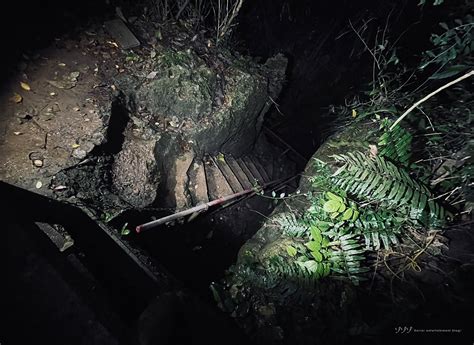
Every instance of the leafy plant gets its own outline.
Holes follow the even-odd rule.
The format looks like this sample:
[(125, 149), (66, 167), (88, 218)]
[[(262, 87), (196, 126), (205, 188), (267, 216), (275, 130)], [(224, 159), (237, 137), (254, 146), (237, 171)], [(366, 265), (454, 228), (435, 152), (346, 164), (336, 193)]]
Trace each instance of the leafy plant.
[(438, 69), (429, 79), (445, 79), (467, 70), (472, 66), (473, 62), (472, 52), (474, 52), (474, 37), (473, 33), (474, 27), (474, 17), (468, 13), (463, 20), (457, 18), (451, 26), (443, 22), (438, 25), (445, 31), (440, 34), (432, 34), (431, 38), (434, 48), (430, 50), (425, 51), (423, 61), (419, 68), (423, 70), (429, 66), (433, 65)]
[(128, 223), (125, 223), (120, 230), (120, 234), (123, 236), (125, 236), (129, 235), (131, 231), (130, 230), (128, 227)]
[(281, 228), (286, 235), (292, 237), (302, 237), (306, 233), (308, 229), (307, 225), (304, 224), (297, 220), (294, 213), (282, 213), (273, 218), (273, 219)]
[(412, 151), (411, 150), (412, 139), (412, 135), (405, 129), (398, 124), (394, 129), (390, 131), (386, 126), (385, 130), (378, 140), (378, 145), (379, 149), (378, 154), (381, 156), (394, 162), (398, 162), (403, 166), (408, 166)]
[(364, 255), (366, 251), (362, 246), (357, 235), (352, 233), (341, 235), (343, 234), (338, 233), (334, 240), (337, 245), (337, 247), (330, 251), (329, 261), (331, 262), (331, 270), (342, 275), (347, 277), (350, 281), (356, 285), (362, 280), (361, 274), (365, 273), (369, 271), (369, 267), (364, 267), (363, 262), (365, 259)]
[(444, 220), (445, 214), (444, 208), (434, 201), (434, 197), (430, 190), (423, 184), (411, 178), (407, 171), (398, 167), (394, 164), (380, 156), (373, 158), (368, 157), (362, 153), (357, 152), (344, 155), (334, 155), (333, 158), (342, 165), (333, 175), (333, 180), (338, 187), (360, 199), (371, 202), (376, 202), (389, 209), (397, 209), (405, 214), (409, 214), (410, 218), (417, 220), (421, 220), (424, 211), (429, 211), (430, 220), (434, 222)]

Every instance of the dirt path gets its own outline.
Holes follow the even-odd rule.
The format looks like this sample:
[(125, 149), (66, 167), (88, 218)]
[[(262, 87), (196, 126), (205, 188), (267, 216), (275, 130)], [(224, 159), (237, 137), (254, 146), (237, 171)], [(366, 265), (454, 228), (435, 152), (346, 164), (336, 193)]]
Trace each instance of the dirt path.
[(80, 162), (96, 146), (103, 143), (109, 117), (113, 88), (104, 81), (111, 72), (118, 73), (115, 61), (120, 51), (111, 43), (107, 44), (107, 39), (92, 32), (87, 32), (77, 40), (57, 40), (50, 48), (40, 51), (34, 56), (25, 56), (18, 66), (20, 70), (4, 84), (0, 96), (0, 180), (43, 194), (49, 194), (57, 187), (51, 181), (57, 172)]

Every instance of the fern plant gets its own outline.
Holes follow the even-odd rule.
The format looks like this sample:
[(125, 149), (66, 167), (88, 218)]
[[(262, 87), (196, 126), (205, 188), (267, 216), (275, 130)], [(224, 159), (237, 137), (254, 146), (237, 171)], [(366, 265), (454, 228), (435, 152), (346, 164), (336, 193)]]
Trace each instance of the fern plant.
[(294, 213), (289, 212), (287, 213), (283, 213), (279, 214), (272, 219), (282, 229), (284, 234), (290, 237), (301, 237), (306, 234), (308, 230), (308, 226), (302, 222), (297, 219)]
[(357, 234), (350, 233), (345, 235), (338, 234), (332, 244), (338, 245), (330, 252), (329, 260), (331, 263), (331, 270), (348, 278), (354, 285), (358, 285), (360, 281), (365, 278), (361, 275), (369, 271), (368, 267), (364, 267), (363, 262), (365, 259), (364, 255), (366, 251), (361, 244)]
[(404, 166), (408, 166), (409, 161), (411, 156), (411, 151), (412, 135), (405, 129), (398, 124), (392, 131), (388, 130), (389, 125), (380, 137), (378, 141), (379, 150), (378, 154), (391, 161), (396, 162)]
[(379, 210), (365, 209), (361, 214), (355, 223), (355, 233), (361, 234), (363, 236), (365, 243), (365, 248), (368, 250), (378, 250), (381, 248), (390, 249), (392, 245), (396, 245), (399, 244), (399, 237), (401, 236), (403, 227), (408, 221), (406, 218), (398, 217), (395, 213), (388, 210)]
[(430, 221), (435, 221), (444, 220), (445, 209), (435, 202), (432, 194), (428, 188), (423, 184), (415, 180), (403, 169), (399, 168), (394, 164), (379, 155), (374, 158), (368, 157), (360, 152), (356, 152), (345, 155), (333, 155), (333, 158), (343, 165), (333, 174), (332, 178), (336, 186), (344, 190), (349, 194), (361, 200), (378, 203), (382, 206), (388, 209), (397, 209), (409, 214), (410, 218), (422, 221), (424, 211), (429, 211)]

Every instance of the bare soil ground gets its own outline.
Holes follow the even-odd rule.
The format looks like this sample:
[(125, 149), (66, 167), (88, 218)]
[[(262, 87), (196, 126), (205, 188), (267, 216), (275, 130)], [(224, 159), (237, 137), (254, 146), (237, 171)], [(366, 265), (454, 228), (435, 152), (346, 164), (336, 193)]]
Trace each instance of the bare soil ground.
[(104, 142), (113, 91), (113, 87), (103, 82), (110, 73), (120, 73), (115, 61), (120, 51), (106, 36), (100, 37), (95, 33), (87, 31), (75, 40), (58, 38), (49, 48), (39, 51), (32, 56), (23, 55), (23, 59), (18, 65), (18, 70), (2, 87), (0, 95), (0, 180), (47, 195), (64, 187), (54, 185), (51, 180), (57, 172), (80, 162), (96, 146)]

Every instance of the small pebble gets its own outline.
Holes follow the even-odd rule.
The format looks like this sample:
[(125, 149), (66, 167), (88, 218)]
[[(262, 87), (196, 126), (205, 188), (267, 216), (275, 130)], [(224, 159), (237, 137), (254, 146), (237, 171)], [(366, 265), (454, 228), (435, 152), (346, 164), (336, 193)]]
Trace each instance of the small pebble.
[(61, 185), (54, 187), (54, 190), (57, 191), (62, 191), (67, 189), (67, 186)]
[(43, 185), (41, 181), (37, 181), (36, 185), (34, 186), (38, 189), (40, 189), (42, 186)]
[(42, 167), (43, 165), (43, 161), (39, 159), (37, 159), (33, 161), (34, 166), (37, 167)]
[(80, 148), (77, 148), (73, 150), (72, 155), (75, 158), (80, 159), (84, 159), (86, 157), (87, 153), (86, 151)]

